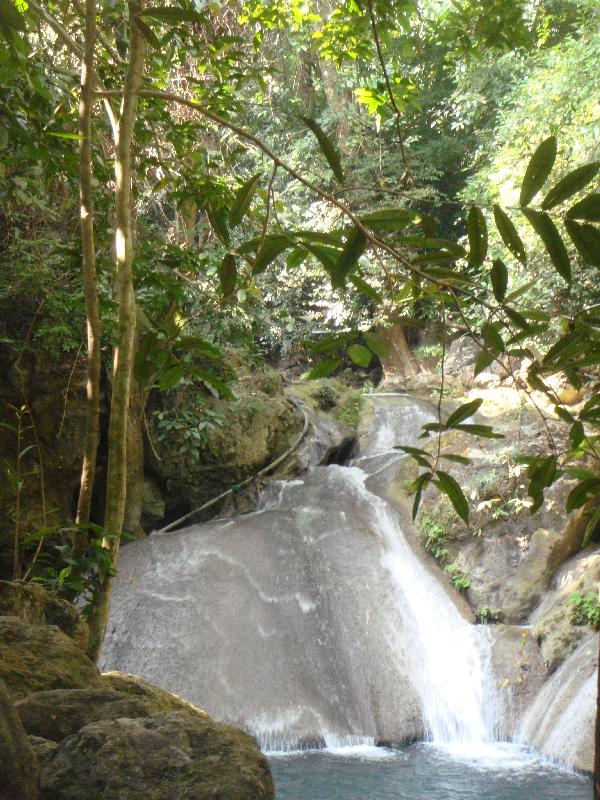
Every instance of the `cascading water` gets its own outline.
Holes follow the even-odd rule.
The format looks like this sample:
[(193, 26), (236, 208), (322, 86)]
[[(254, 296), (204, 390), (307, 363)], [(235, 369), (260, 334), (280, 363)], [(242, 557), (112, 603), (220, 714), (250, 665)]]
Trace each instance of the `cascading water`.
[(439, 743), (478, 743), (493, 740), (493, 684), (489, 668), (489, 640), (483, 627), (467, 623), (436, 579), (414, 554), (403, 533), (398, 510), (376, 493), (382, 476), (400, 458), (393, 445), (412, 443), (423, 422), (433, 417), (427, 407), (409, 398), (374, 396), (372, 422), (362, 441), (362, 454), (352, 466), (315, 467), (299, 479), (270, 485), (257, 512), (151, 537), (123, 548), (102, 664), (103, 668), (133, 671), (201, 706), (216, 717), (250, 729), (265, 749), (287, 749), (319, 743), (338, 746), (378, 740), (408, 741), (425, 737)]

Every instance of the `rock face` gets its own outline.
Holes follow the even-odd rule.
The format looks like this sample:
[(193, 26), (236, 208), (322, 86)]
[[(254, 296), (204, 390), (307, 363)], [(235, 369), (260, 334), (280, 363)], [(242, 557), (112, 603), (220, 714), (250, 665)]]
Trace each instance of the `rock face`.
[(497, 700), (498, 704), (496, 715), (498, 722), (497, 737), (503, 739), (511, 739), (517, 731), (523, 715), (531, 705), (547, 677), (547, 670), (542, 660), (538, 645), (530, 631), (517, 626), (501, 625), (493, 625), (488, 628), (492, 639), (492, 667), (497, 680)]
[(35, 626), (26, 624), (16, 617), (0, 617), (0, 678), (5, 682), (12, 699), (18, 700), (33, 692), (59, 688), (98, 688), (102, 685), (99, 673), (94, 665), (73, 640), (55, 626)]
[(84, 649), (87, 643), (88, 633), (87, 625), (82, 621), (78, 610), (70, 603), (51, 595), (39, 585), (34, 583), (0, 581), (0, 616), (15, 616), (25, 623), (32, 625), (55, 625), (78, 644), (80, 648)]
[(254, 740), (245, 734), (206, 718), (178, 713), (142, 719), (120, 719), (92, 723), (61, 742), (50, 764), (42, 770), (41, 785), (45, 800), (113, 800), (137, 800), (141, 797), (152, 800), (272, 800), (273, 786), (267, 761), (257, 749)]
[(12, 705), (10, 697), (4, 685), (0, 680), (0, 800), (35, 800), (39, 797), (38, 786), (38, 766), (36, 757), (24, 730), (19, 717)]

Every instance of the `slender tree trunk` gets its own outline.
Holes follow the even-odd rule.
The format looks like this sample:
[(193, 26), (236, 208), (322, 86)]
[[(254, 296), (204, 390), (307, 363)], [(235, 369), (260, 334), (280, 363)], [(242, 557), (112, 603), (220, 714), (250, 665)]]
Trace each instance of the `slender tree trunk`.
[[(95, 256), (93, 210), (91, 125), (94, 83), (94, 49), (96, 38), (96, 0), (86, 0), (84, 54), (81, 69), (81, 87), (79, 111), (80, 158), (80, 215), (83, 269), (83, 284), (87, 321), (87, 404), (86, 437), (76, 520), (82, 528), (89, 523), (95, 477), (97, 453), (99, 438), (100, 413), (101, 334), (102, 330), (99, 308)], [(76, 537), (75, 551), (78, 555), (84, 550), (87, 538), (83, 529)]]
[[(111, 552), (113, 568), (118, 564), (119, 536), (122, 531), (125, 510), (127, 474), (127, 427), (135, 344), (136, 308), (132, 275), (133, 253), (132, 204), (132, 141), (138, 101), (138, 94), (143, 77), (145, 42), (135, 18), (143, 10), (145, 0), (130, 0), (129, 5), (130, 44), (129, 63), (124, 85), (120, 117), (116, 131), (115, 190), (116, 250), (116, 295), (118, 307), (118, 338), (114, 356), (111, 408), (108, 436), (108, 461), (104, 526), (108, 535), (103, 541), (103, 546)], [(112, 579), (109, 575), (104, 581), (92, 618), (88, 653), (94, 660), (98, 658), (109, 614)]]
[(413, 376), (418, 373), (418, 369), (407, 340), (404, 326), (395, 322), (394, 324), (380, 327), (378, 331), (388, 344), (389, 350), (387, 356), (381, 358), (384, 375), (383, 376), (384, 381)]

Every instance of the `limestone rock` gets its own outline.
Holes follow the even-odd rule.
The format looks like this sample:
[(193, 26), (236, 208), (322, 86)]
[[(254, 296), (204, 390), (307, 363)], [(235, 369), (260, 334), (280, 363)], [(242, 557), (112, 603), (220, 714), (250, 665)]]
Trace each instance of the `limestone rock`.
[(78, 609), (73, 605), (48, 593), (42, 586), (31, 582), (17, 582), (0, 581), (0, 616), (14, 616), (31, 625), (55, 625), (76, 642), (84, 650), (88, 637), (88, 627), (82, 620)]
[(6, 688), (0, 680), (0, 800), (35, 800), (38, 796), (38, 766), (35, 754), (27, 738), (19, 717), (14, 708)]
[[(136, 677), (116, 674), (116, 680), (107, 679), (104, 688), (88, 689), (60, 689), (33, 693), (16, 703), (16, 708), (28, 734), (57, 742), (79, 730), (90, 723), (124, 717), (131, 718), (148, 717), (172, 711), (179, 711), (193, 715), (207, 716), (205, 713), (186, 703), (175, 696)], [(111, 683), (117, 687), (111, 689)]]
[(252, 738), (240, 731), (207, 718), (178, 713), (142, 719), (121, 719), (92, 723), (60, 743), (50, 765), (42, 769), (41, 786), (47, 800), (127, 800), (208, 800), (271, 800), (274, 796), (273, 784), (267, 761)]
[(4, 681), (14, 701), (34, 692), (58, 688), (94, 688), (102, 685), (100, 676), (93, 663), (75, 643), (72, 639), (55, 626), (40, 626), (28, 625), (16, 617), (0, 617), (0, 678)]
[(531, 618), (532, 632), (540, 644), (542, 655), (550, 672), (554, 671), (575, 648), (578, 643), (593, 631), (588, 625), (575, 624), (573, 605), (568, 601), (573, 592), (597, 594), (600, 583), (600, 549), (588, 548), (565, 563), (554, 578), (551, 589), (545, 596), (534, 612)]
[(57, 748), (57, 742), (46, 739), (36, 736), (29, 735), (28, 738), (31, 746), (36, 756), (40, 770), (49, 764)]
[(516, 733), (520, 720), (535, 698), (547, 677), (547, 671), (542, 659), (537, 643), (529, 630), (518, 626), (500, 625), (491, 625), (489, 629), (492, 639), (492, 668), (497, 680), (497, 692), (498, 700), (497, 713), (499, 729), (498, 733), (503, 738), (510, 738)]

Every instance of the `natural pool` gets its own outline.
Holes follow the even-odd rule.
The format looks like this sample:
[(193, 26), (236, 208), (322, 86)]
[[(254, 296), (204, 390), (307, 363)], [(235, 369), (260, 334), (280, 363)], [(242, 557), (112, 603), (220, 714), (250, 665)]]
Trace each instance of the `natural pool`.
[(270, 761), (275, 783), (277, 800), (483, 800), (589, 800), (593, 794), (591, 778), (570, 772), (550, 764), (537, 755), (520, 746), (509, 744), (484, 745), (477, 748), (442, 747), (425, 742), (397, 749), (363, 746), (271, 756)]

